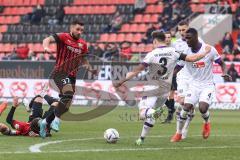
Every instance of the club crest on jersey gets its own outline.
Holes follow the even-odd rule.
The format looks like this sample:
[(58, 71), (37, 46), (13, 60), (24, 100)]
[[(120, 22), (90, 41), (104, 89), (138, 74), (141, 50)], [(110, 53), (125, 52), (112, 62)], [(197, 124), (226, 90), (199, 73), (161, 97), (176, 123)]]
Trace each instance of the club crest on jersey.
[(82, 48), (83, 46), (83, 44), (82, 43), (78, 43), (79, 48)]
[(193, 68), (201, 68), (205, 67), (205, 62), (201, 61), (202, 62), (197, 62), (193, 63)]

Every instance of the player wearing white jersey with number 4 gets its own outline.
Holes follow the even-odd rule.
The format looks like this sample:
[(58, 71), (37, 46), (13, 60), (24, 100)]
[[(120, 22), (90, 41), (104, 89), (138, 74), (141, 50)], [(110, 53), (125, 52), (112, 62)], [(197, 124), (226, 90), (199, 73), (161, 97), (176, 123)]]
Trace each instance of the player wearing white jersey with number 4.
[[(230, 76), (225, 73), (227, 73), (226, 66), (219, 55), (215, 48), (211, 46), (211, 50), (210, 53), (198, 61), (196, 62), (186, 62), (185, 66), (190, 76), (191, 84), (190, 84), (184, 100), (184, 105), (182, 111), (181, 109), (180, 117), (177, 122), (177, 131), (175, 135), (171, 138), (171, 142), (177, 142), (182, 140), (182, 130), (187, 117), (195, 104), (199, 103), (199, 110), (204, 120), (202, 135), (204, 139), (208, 138), (210, 134), (210, 123), (209, 119), (210, 115), (208, 109), (210, 104), (211, 104), (213, 92), (215, 91), (215, 88), (213, 80), (213, 72), (212, 70), (213, 66), (213, 62), (218, 63), (222, 68), (224, 75), (222, 76), (226, 79), (231, 80)], [(186, 40), (189, 47), (187, 51), (187, 55), (194, 55), (200, 53), (204, 51), (207, 45), (199, 42), (197, 30), (193, 28), (189, 28), (186, 32)]]
[[(191, 81), (191, 77), (184, 66), (185, 62), (183, 61), (179, 61), (175, 69), (175, 74), (177, 73), (177, 96), (177, 101), (180, 103), (181, 107), (178, 107), (176, 113), (177, 118), (178, 120), (180, 116), (180, 112), (184, 103), (184, 99), (190, 83)], [(179, 52), (185, 52), (188, 50), (189, 46), (188, 46), (185, 38), (186, 32), (189, 28), (189, 26), (187, 22), (183, 21), (178, 24), (178, 32), (180, 33), (181, 37), (181, 38), (176, 41), (172, 46)], [(182, 131), (182, 139), (185, 139), (187, 136), (187, 134), (190, 123), (192, 120), (195, 114), (195, 112), (194, 107), (189, 114)], [(199, 36), (198, 38), (201, 43), (205, 43), (203, 41)]]
[(210, 50), (210, 47), (206, 47), (206, 49), (201, 53), (192, 55), (188, 55), (181, 53), (176, 52), (174, 48), (166, 45), (165, 40), (165, 36), (164, 32), (158, 31), (154, 31), (152, 34), (153, 40), (153, 44), (155, 49), (147, 54), (142, 63), (137, 66), (132, 72), (127, 73), (126, 77), (113, 85), (117, 88), (120, 87), (123, 83), (131, 79), (136, 76), (141, 72), (145, 70), (146, 67), (149, 67), (149, 76), (154, 80), (149, 82), (158, 87), (151, 93), (147, 95), (143, 93), (144, 95), (141, 100), (139, 104), (139, 113), (140, 119), (144, 120), (142, 131), (140, 137), (136, 142), (137, 145), (142, 145), (146, 136), (155, 123), (155, 118), (159, 117), (160, 109), (154, 109), (156, 101), (159, 100), (162, 105), (164, 104), (168, 97), (171, 86), (172, 79), (173, 73), (174, 68), (178, 60), (182, 60), (192, 62), (194, 62), (202, 58), (208, 54)]

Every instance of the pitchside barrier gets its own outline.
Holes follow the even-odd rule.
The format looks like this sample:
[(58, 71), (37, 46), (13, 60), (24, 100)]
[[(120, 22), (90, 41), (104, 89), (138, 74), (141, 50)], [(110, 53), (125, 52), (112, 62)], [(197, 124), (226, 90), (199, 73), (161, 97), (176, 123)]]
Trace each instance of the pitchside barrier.
[[(94, 68), (99, 70), (99, 73), (96, 77), (80, 68), (77, 80), (77, 86), (81, 86), (81, 90), (77, 90), (74, 99), (73, 104), (78, 105), (97, 105), (103, 101), (119, 101), (119, 105), (137, 106), (136, 100), (140, 99), (146, 89), (144, 82), (148, 81), (147, 71), (141, 73), (137, 78), (133, 79), (130, 83), (132, 87), (126, 86), (122, 87), (122, 91), (117, 93), (112, 85), (113, 81), (123, 78), (130, 70), (139, 63), (111, 62), (96, 62), (92, 64)], [(0, 101), (7, 97), (10, 102), (13, 96), (26, 97), (30, 98), (40, 93), (42, 89), (43, 84), (49, 85), (49, 81), (48, 79), (54, 65), (54, 62), (42, 62), (20, 61), (8, 62), (10, 61), (2, 61), (0, 64)], [(221, 69), (218, 65), (214, 65), (214, 79), (216, 83), (216, 90), (211, 107), (215, 109), (240, 109), (240, 83), (223, 83), (221, 76)], [(50, 89), (47, 93), (54, 97), (58, 97), (57, 91)], [(240, 63), (235, 63), (236, 70), (240, 73)], [(129, 91), (133, 94), (129, 97)], [(228, 67), (231, 63), (227, 63)], [(101, 94), (103, 90), (105, 94)]]

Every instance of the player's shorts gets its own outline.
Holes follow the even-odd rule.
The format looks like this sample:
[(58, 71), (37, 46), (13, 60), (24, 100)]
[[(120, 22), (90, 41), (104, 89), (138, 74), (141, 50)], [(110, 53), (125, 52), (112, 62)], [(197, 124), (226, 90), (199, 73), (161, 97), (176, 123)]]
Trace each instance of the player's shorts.
[(186, 95), (186, 93), (188, 89), (189, 85), (189, 81), (187, 79), (179, 78), (177, 76), (176, 80), (177, 84), (177, 93), (179, 97), (185, 97)]
[(59, 71), (59, 76), (57, 72), (55, 72), (53, 76), (52, 74), (52, 78), (54, 82), (54, 83), (57, 87), (59, 89), (59, 93), (62, 94), (62, 90), (65, 85), (69, 85), (69, 83), (72, 87), (74, 92), (75, 90), (76, 77), (66, 76), (62, 75)]
[(171, 91), (176, 91), (177, 89), (177, 83), (176, 76), (173, 76), (172, 80)]
[(143, 96), (138, 105), (139, 110), (150, 108), (162, 107), (165, 103), (168, 97), (169, 96), (161, 97), (149, 97), (145, 96), (144, 98)]
[(204, 102), (209, 104), (209, 106), (212, 102), (213, 93), (215, 92), (215, 88), (214, 84), (207, 84), (201, 85), (195, 84), (191, 84), (189, 87), (189, 88), (185, 97), (184, 103), (188, 103), (194, 105), (199, 102)]

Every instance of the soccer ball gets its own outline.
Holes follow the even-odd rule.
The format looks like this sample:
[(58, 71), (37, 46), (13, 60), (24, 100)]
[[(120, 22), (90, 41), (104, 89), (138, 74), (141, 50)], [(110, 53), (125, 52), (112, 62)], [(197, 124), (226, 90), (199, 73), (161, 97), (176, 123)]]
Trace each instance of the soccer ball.
[(119, 138), (119, 134), (117, 130), (113, 128), (111, 128), (107, 129), (104, 133), (104, 136), (105, 140), (109, 143), (116, 143), (120, 137)]

